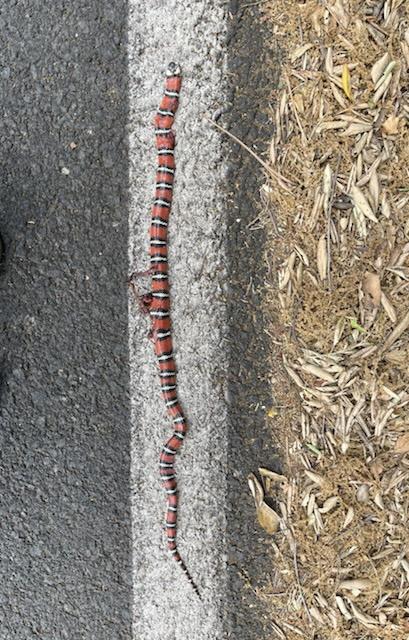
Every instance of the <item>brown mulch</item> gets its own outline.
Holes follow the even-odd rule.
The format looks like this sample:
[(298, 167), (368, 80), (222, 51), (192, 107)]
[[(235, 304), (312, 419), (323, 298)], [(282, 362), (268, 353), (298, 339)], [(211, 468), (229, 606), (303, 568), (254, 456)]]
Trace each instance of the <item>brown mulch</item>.
[[(273, 614), (277, 638), (292, 640), (297, 638), (343, 640), (409, 638), (409, 544), (408, 521), (409, 495), (409, 124), (409, 4), (402, 0), (334, 0), (313, 1), (277, 0), (263, 4), (265, 19), (271, 22), (274, 39), (285, 53), (279, 88), (272, 92), (272, 115), (275, 126), (262, 196), (265, 207), (263, 219), (269, 240), (265, 258), (272, 278), (265, 307), (272, 324), (266, 329), (282, 356), (281, 374), (275, 377), (273, 395), (277, 404), (268, 410), (274, 438), (285, 462), (285, 478), (261, 470), (263, 485), (253, 476), (249, 479), (261, 524), (271, 533), (279, 581), (259, 594)], [(264, 501), (263, 494), (275, 499), (276, 510)]]

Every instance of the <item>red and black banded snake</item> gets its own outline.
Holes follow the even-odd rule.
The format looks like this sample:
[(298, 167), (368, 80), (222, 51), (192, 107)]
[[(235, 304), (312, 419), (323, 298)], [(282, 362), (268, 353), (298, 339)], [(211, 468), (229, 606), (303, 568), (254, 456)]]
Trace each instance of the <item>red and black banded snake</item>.
[(187, 424), (177, 391), (176, 367), (173, 352), (170, 312), (170, 292), (168, 276), (168, 225), (171, 207), (175, 169), (175, 136), (172, 127), (178, 106), (182, 79), (180, 66), (170, 62), (166, 74), (165, 90), (154, 120), (157, 154), (156, 188), (152, 209), (150, 228), (150, 268), (148, 272), (151, 277), (151, 291), (142, 295), (138, 295), (135, 279), (140, 273), (136, 272), (131, 275), (128, 281), (144, 310), (149, 313), (151, 322), (150, 336), (158, 362), (162, 396), (165, 402), (167, 413), (173, 422), (174, 430), (172, 435), (163, 446), (160, 456), (160, 477), (167, 496), (167, 506), (165, 524), (168, 548), (173, 557), (183, 570), (197, 595), (201, 597), (197, 586), (189, 572), (178, 550), (176, 538), (177, 530), (178, 491), (174, 465), (176, 453), (182, 445), (187, 431)]

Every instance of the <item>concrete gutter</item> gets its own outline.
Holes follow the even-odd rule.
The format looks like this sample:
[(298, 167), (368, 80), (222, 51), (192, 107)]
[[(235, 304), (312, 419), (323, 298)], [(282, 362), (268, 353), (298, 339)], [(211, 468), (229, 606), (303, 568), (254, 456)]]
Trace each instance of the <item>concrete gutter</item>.
[(163, 524), (165, 499), (158, 480), (158, 457), (161, 445), (171, 431), (171, 424), (164, 411), (152, 346), (147, 339), (148, 321), (139, 314), (132, 299), (130, 305), (130, 347), (132, 407), (132, 506), (134, 526), (133, 539), (135, 580), (134, 637), (152, 640), (166, 637), (178, 640), (222, 637), (223, 622), (220, 614), (227, 581), (225, 566), (226, 546), (225, 525), (227, 439), (226, 374), (227, 369), (226, 338), (227, 319), (223, 293), (226, 271), (225, 241), (227, 224), (222, 189), (224, 169), (220, 136), (205, 119), (217, 107), (224, 92), (226, 57), (222, 42), (226, 27), (225, 2), (198, 1), (181, 3), (176, 1), (151, 3), (148, 10), (143, 0), (131, 0), (129, 25), (130, 115), (130, 262), (139, 271), (147, 267), (147, 236), (156, 160), (151, 122), (163, 90), (164, 72), (170, 59), (180, 63), (184, 72), (182, 94), (175, 126), (177, 141), (176, 157), (177, 171), (169, 234), (169, 262), (172, 293), (172, 316), (180, 397), (191, 429), (176, 463), (180, 490), (179, 545), (190, 571), (204, 594), (204, 602), (200, 603), (182, 573), (166, 552)]

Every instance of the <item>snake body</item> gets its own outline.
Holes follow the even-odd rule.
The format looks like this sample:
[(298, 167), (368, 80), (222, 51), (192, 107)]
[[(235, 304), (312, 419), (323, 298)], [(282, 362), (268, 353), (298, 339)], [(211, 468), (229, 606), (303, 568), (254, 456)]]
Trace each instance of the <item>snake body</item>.
[(150, 315), (151, 323), (150, 335), (158, 362), (162, 396), (165, 402), (167, 412), (173, 423), (174, 431), (162, 448), (159, 462), (161, 483), (166, 493), (167, 505), (165, 524), (167, 541), (167, 546), (174, 559), (181, 567), (199, 598), (200, 593), (179, 552), (176, 539), (177, 533), (178, 494), (175, 467), (175, 456), (182, 445), (187, 431), (187, 424), (177, 391), (177, 374), (173, 350), (170, 311), (170, 293), (168, 275), (168, 225), (171, 208), (175, 170), (175, 135), (172, 128), (176, 111), (178, 107), (182, 79), (180, 67), (174, 63), (170, 63), (166, 73), (165, 89), (154, 120), (157, 154), (156, 188), (152, 209), (150, 229), (150, 258), (151, 292), (140, 297), (143, 305)]

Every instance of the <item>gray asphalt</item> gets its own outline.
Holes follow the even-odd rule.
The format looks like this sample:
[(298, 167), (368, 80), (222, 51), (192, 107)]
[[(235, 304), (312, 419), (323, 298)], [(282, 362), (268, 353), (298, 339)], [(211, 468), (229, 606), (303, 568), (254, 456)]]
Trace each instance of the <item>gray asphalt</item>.
[(127, 215), (128, 173), (127, 126), (128, 114), (128, 84), (126, 63), (127, 3), (120, 0), (31, 2), (3, 0), (0, 10), (0, 232), (5, 240), (5, 260), (0, 277), (1, 374), (0, 457), (0, 637), (5, 640), (58, 639), (114, 640), (131, 638), (132, 579), (129, 455), (130, 430), (127, 295), (126, 287), (128, 231)]
[[(269, 620), (255, 596), (255, 588), (270, 580), (272, 566), (265, 536), (257, 527), (245, 476), (260, 464), (273, 467), (275, 459), (264, 415), (270, 399), (268, 356), (260, 304), (265, 275), (260, 255), (264, 238), (262, 228), (249, 224), (257, 215), (259, 167), (209, 125), (204, 114), (223, 113), (219, 122), (262, 153), (269, 127), (266, 115), (269, 88), (275, 80), (262, 63), (266, 41), (250, 3), (199, 0), (188, 2), (101, 0), (92, 7), (86, 1), (29, 3), (6, 0), (0, 11), (2, 47), (0, 53), (1, 122), (0, 229), (5, 245), (5, 261), (0, 267), (0, 421), (1, 537), (0, 623), (6, 639), (111, 638), (190, 640), (233, 638), (256, 640), (269, 637)], [(173, 316), (180, 394), (191, 429), (177, 468), (181, 492), (179, 547), (205, 598), (200, 605), (165, 551), (163, 531), (164, 498), (157, 477), (158, 451), (170, 428), (161, 403), (152, 346), (146, 338), (148, 324), (129, 299), (125, 281), (130, 268), (146, 266), (148, 224), (155, 162), (151, 120), (162, 91), (164, 70), (171, 57), (182, 63), (185, 77), (177, 126), (177, 178), (170, 233)]]

